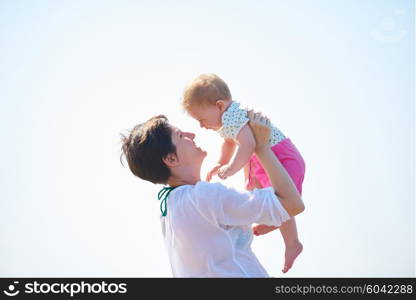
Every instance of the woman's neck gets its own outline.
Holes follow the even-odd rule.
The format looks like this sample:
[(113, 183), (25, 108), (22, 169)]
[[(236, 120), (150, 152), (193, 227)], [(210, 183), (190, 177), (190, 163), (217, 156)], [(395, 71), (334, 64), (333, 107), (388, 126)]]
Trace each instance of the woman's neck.
[(168, 181), (167, 184), (170, 186), (175, 187), (183, 185), (194, 185), (201, 180), (200, 177), (200, 175), (187, 175), (189, 176), (179, 178), (175, 176), (171, 176)]

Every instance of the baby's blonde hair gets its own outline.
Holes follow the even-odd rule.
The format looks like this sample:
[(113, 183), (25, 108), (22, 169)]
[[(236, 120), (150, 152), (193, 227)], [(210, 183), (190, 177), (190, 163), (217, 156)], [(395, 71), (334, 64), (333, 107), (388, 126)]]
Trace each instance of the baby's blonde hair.
[(222, 100), (227, 101), (231, 100), (231, 94), (229, 89), (226, 83), (218, 76), (214, 74), (201, 74), (194, 79), (189, 83), (185, 89), (182, 101), (182, 106), (186, 112), (189, 108), (194, 105), (204, 106), (208, 104), (215, 104), (217, 100)]

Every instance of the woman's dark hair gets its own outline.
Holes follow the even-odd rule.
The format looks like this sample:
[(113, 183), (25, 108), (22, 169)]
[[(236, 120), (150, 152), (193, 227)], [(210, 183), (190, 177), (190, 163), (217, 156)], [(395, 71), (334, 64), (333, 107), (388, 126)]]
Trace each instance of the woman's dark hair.
[(156, 184), (166, 184), (171, 174), (170, 170), (162, 160), (170, 153), (176, 154), (176, 148), (172, 141), (171, 137), (172, 131), (167, 118), (163, 115), (158, 115), (141, 124), (137, 125), (131, 130), (127, 136), (121, 134), (122, 138), (122, 153), (121, 158), (124, 154), (130, 169), (133, 174), (138, 177)]

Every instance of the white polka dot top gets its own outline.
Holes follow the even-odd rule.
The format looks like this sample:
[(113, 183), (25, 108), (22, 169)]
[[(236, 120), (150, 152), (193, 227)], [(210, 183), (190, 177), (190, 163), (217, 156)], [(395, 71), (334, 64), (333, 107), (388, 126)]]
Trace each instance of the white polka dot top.
[[(240, 103), (233, 101), (231, 104), (223, 114), (222, 117), (222, 127), (217, 131), (222, 138), (236, 139), (239, 132), (244, 125), (249, 121), (246, 109), (240, 108)], [(278, 128), (271, 124), (272, 133), (269, 141), (271, 146), (275, 145), (281, 141), (286, 138), (283, 134)]]

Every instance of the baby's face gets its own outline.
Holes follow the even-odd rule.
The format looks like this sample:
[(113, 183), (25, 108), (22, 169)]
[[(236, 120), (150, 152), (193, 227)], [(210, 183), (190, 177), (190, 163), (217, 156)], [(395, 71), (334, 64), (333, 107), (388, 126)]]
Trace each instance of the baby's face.
[(200, 106), (194, 105), (187, 110), (191, 117), (198, 121), (200, 125), (200, 127), (208, 129), (217, 130), (222, 127), (222, 112), (220, 108), (215, 105)]

